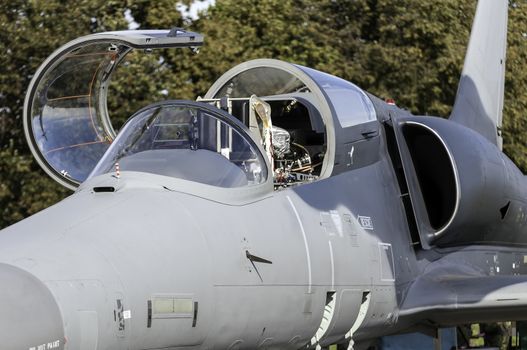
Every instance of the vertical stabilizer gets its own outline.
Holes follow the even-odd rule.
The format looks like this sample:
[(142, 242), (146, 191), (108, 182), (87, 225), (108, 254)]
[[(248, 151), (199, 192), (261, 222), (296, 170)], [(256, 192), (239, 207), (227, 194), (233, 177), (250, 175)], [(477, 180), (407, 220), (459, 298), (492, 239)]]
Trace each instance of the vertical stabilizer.
[(450, 119), (466, 126), (480, 133), (501, 149), (502, 145), (501, 132), (501, 127), (504, 92), (504, 83), (507, 30), (508, 0), (480, 0), (477, 7), (468, 48), (454, 106)]

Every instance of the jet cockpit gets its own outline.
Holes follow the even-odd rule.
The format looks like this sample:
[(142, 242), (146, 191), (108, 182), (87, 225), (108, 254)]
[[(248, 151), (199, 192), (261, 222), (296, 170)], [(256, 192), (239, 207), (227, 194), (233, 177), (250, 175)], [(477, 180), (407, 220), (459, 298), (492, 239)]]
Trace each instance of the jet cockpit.
[(361, 163), (353, 158), (353, 152), (362, 142), (379, 136), (375, 110), (369, 96), (356, 86), (342, 79), (305, 67), (277, 60), (262, 59), (245, 62), (229, 70), (214, 83), (206, 94), (195, 101), (165, 101), (148, 106), (134, 114), (118, 133), (114, 130), (106, 104), (110, 77), (128, 53), (134, 49), (151, 50), (156, 48), (188, 47), (195, 51), (204, 43), (201, 34), (175, 28), (171, 30), (148, 30), (109, 32), (89, 35), (70, 42), (53, 53), (41, 66), (31, 82), (25, 102), (24, 119), (25, 132), (34, 156), (47, 173), (62, 185), (74, 189), (88, 178), (107, 173), (131, 171), (157, 174), (218, 187), (230, 188), (262, 185), (271, 182), (276, 190), (321, 179)]
[(231, 188), (261, 184), (267, 180), (267, 170), (266, 163), (254, 140), (248, 137), (241, 123), (233, 122), (226, 113), (207, 104), (188, 101), (167, 101), (148, 106), (136, 113), (122, 129), (91, 173), (90, 177), (116, 171), (116, 165), (122, 171), (133, 171), (150, 173), (193, 181), (214, 186)]

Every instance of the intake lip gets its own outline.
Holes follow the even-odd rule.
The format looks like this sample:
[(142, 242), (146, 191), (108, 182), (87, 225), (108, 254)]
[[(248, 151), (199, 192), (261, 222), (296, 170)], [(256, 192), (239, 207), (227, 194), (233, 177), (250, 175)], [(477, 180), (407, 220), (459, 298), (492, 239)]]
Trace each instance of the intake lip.
[(453, 157), (444, 141), (435, 130), (423, 124), (411, 121), (404, 123), (403, 130), (403, 134), (406, 140), (421, 192), (428, 217), (428, 221), (433, 230), (435, 230), (434, 236), (440, 236), (442, 232), (448, 228), (454, 219), (458, 210), (460, 197), (459, 181), (455, 163)]

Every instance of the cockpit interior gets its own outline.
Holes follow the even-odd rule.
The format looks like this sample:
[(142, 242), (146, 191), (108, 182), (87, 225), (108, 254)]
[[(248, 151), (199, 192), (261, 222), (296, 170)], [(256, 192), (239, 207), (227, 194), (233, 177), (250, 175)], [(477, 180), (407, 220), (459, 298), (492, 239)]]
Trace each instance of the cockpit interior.
[(264, 183), (268, 177), (266, 164), (255, 142), (244, 134), (243, 125), (235, 123), (227, 123), (221, 119), (226, 113), (206, 104), (189, 101), (166, 101), (145, 107), (131, 118), (125, 125), (90, 175), (90, 177), (114, 171), (117, 163), (120, 171), (132, 171), (158, 174), (219, 187), (240, 187)]
[[(341, 125), (353, 125), (357, 118), (368, 122), (376, 117), (367, 95), (352, 84), (336, 77), (308, 68), (276, 60), (264, 59), (245, 62), (229, 70), (214, 82), (207, 93), (193, 101), (169, 100), (148, 106), (135, 113), (117, 133), (113, 128), (106, 104), (109, 80), (117, 66), (131, 50), (161, 47), (199, 47), (204, 39), (197, 33), (176, 29), (169, 31), (148, 30), (100, 33), (77, 39), (65, 45), (50, 56), (37, 72), (28, 90), (24, 112), (25, 131), (32, 151), (40, 165), (58, 182), (73, 189), (88, 178), (119, 170), (152, 173), (225, 188), (253, 186), (272, 181), (275, 190), (310, 182), (329, 175), (334, 155), (330, 146), (334, 141), (333, 124), (337, 113)], [(354, 108), (351, 117), (347, 107), (351, 104)]]
[[(261, 67), (246, 71), (231, 79), (211, 98), (198, 98), (196, 103), (181, 101), (167, 101), (149, 106), (132, 116), (90, 175), (94, 176), (114, 170), (113, 164), (119, 163), (120, 171), (140, 171), (175, 177), (221, 187), (236, 187), (259, 184), (267, 179), (266, 163), (259, 155), (257, 144), (262, 146), (268, 161), (275, 190), (315, 180), (319, 177), (325, 152), (325, 126), (309, 90), (300, 80), (284, 71), (275, 68)], [(236, 126), (226, 121), (230, 117), (234, 117), (240, 123)], [(258, 84), (265, 77), (269, 85)], [(250, 137), (244, 137), (247, 132)]]
[(262, 146), (271, 165), (274, 187), (278, 189), (315, 180), (320, 176), (323, 161), (326, 149), (325, 132), (325, 126), (317, 107), (317, 103), (304, 83), (286, 71), (270, 67), (258, 67), (243, 71), (231, 78), (210, 99), (198, 98), (198, 101), (209, 103), (229, 113), (243, 123)]

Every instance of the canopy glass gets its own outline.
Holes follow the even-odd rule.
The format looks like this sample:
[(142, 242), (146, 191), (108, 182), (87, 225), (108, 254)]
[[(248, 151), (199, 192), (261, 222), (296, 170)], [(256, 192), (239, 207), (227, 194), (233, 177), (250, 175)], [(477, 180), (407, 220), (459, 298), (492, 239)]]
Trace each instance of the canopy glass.
[(265, 161), (254, 142), (243, 125), (224, 112), (207, 104), (188, 101), (166, 101), (145, 108), (134, 115), (126, 124), (90, 176), (116, 172), (116, 165), (122, 171), (138, 171), (173, 177), (219, 187), (231, 188), (249, 186), (264, 183), (267, 178), (267, 169)]
[(202, 35), (177, 29), (161, 31), (157, 30), (110, 32), (91, 35), (77, 39), (65, 45), (55, 52), (44, 62), (35, 75), (28, 90), (24, 112), (24, 122), (26, 134), (31, 149), (37, 160), (47, 173), (60, 183), (73, 189), (84, 181), (107, 150), (115, 137), (106, 106), (106, 95), (110, 77), (121, 60), (134, 48), (148, 49), (160, 47), (196, 47), (202, 45)]

